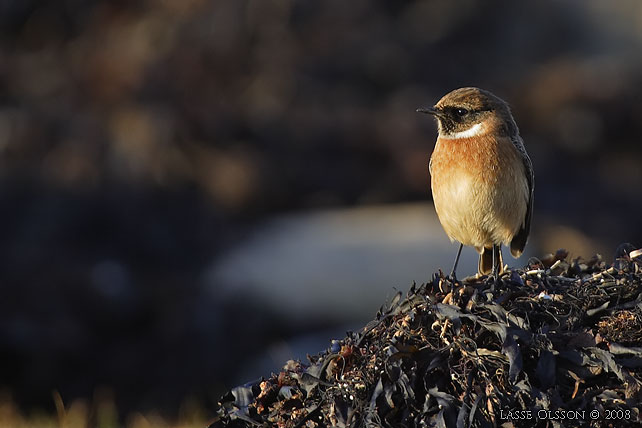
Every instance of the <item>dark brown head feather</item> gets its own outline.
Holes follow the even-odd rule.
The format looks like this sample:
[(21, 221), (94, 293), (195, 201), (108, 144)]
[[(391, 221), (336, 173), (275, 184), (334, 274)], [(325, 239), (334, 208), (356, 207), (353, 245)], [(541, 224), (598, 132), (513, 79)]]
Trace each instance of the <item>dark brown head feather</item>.
[(450, 92), (440, 99), (435, 106), (436, 114), (440, 124), (441, 131), (447, 135), (463, 131), (478, 123), (493, 117), (497, 119), (498, 131), (509, 137), (518, 136), (518, 129), (506, 102), (488, 91), (473, 87), (465, 87)]

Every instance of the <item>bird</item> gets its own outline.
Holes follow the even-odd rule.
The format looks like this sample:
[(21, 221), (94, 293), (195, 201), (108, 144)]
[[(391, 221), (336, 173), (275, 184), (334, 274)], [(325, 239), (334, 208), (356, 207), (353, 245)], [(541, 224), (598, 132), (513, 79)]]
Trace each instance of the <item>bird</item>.
[(500, 98), (488, 91), (474, 87), (463, 87), (447, 93), (433, 107), (419, 107), (417, 112), (433, 115), (438, 122), (438, 136), (429, 164), (433, 201), (441, 225), (452, 242), (456, 241), (460, 243), (450, 276), (456, 281), (456, 271), (463, 245), (474, 247), (479, 254), (478, 275), (490, 275), (497, 281), (504, 271), (502, 245), (508, 246), (513, 257), (518, 258), (524, 250), (530, 231), (533, 208), (534, 186), (534, 174), (533, 167), (508, 104)]

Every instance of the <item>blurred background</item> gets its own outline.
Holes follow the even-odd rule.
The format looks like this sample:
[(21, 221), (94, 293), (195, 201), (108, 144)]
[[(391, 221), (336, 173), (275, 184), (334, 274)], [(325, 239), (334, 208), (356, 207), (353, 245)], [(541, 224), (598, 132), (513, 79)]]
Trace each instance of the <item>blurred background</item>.
[[(428, 161), (437, 134), (433, 119), (414, 112), (460, 86), (480, 86), (509, 101), (536, 170), (535, 212), (527, 257), (565, 248), (575, 257), (601, 253), (608, 262), (619, 242), (642, 246), (642, 3), (633, 0), (603, 1), (480, 2), (331, 0), (324, 2), (285, 0), (185, 1), (0, 0), (0, 390), (15, 412), (54, 411), (53, 390), (66, 405), (76, 400), (111, 401), (120, 420), (136, 412), (153, 412), (172, 421), (197, 402), (206, 418), (225, 390), (278, 369), (287, 359), (317, 353), (350, 329), (359, 329), (396, 290), (406, 291), (412, 282), (425, 282), (440, 268), (449, 271), (456, 249), (440, 228), (430, 201)], [(459, 274), (474, 274), (477, 255), (468, 248)], [(506, 257), (508, 264), (525, 264)]]

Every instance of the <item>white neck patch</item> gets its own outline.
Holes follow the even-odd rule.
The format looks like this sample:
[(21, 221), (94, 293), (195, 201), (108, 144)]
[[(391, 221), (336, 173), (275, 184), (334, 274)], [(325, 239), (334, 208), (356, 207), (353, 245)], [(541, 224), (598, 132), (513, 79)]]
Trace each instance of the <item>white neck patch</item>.
[(461, 131), (453, 134), (447, 135), (442, 135), (439, 137), (446, 139), (459, 139), (468, 138), (476, 136), (481, 135), (486, 132), (482, 124), (483, 123), (478, 123), (464, 131)]

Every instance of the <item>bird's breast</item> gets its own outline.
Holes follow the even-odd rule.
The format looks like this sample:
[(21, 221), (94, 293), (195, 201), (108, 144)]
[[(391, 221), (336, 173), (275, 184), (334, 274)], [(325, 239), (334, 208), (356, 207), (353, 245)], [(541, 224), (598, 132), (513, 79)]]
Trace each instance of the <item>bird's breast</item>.
[(521, 158), (509, 138), (496, 138), (489, 134), (471, 138), (446, 139), (439, 137), (432, 155), (430, 164), (433, 199), (438, 216), (448, 236), (466, 245), (478, 247), (510, 241), (524, 220), (528, 197), (528, 187)]
[[(436, 146), (431, 158), (431, 169), (432, 185), (437, 191), (448, 192), (451, 197), (460, 196), (466, 198), (470, 192), (475, 193), (496, 182), (500, 173), (501, 161), (500, 146), (501, 142), (494, 138), (487, 136), (480, 136), (473, 138), (452, 139), (438, 138)], [(471, 183), (477, 184), (471, 190)]]

